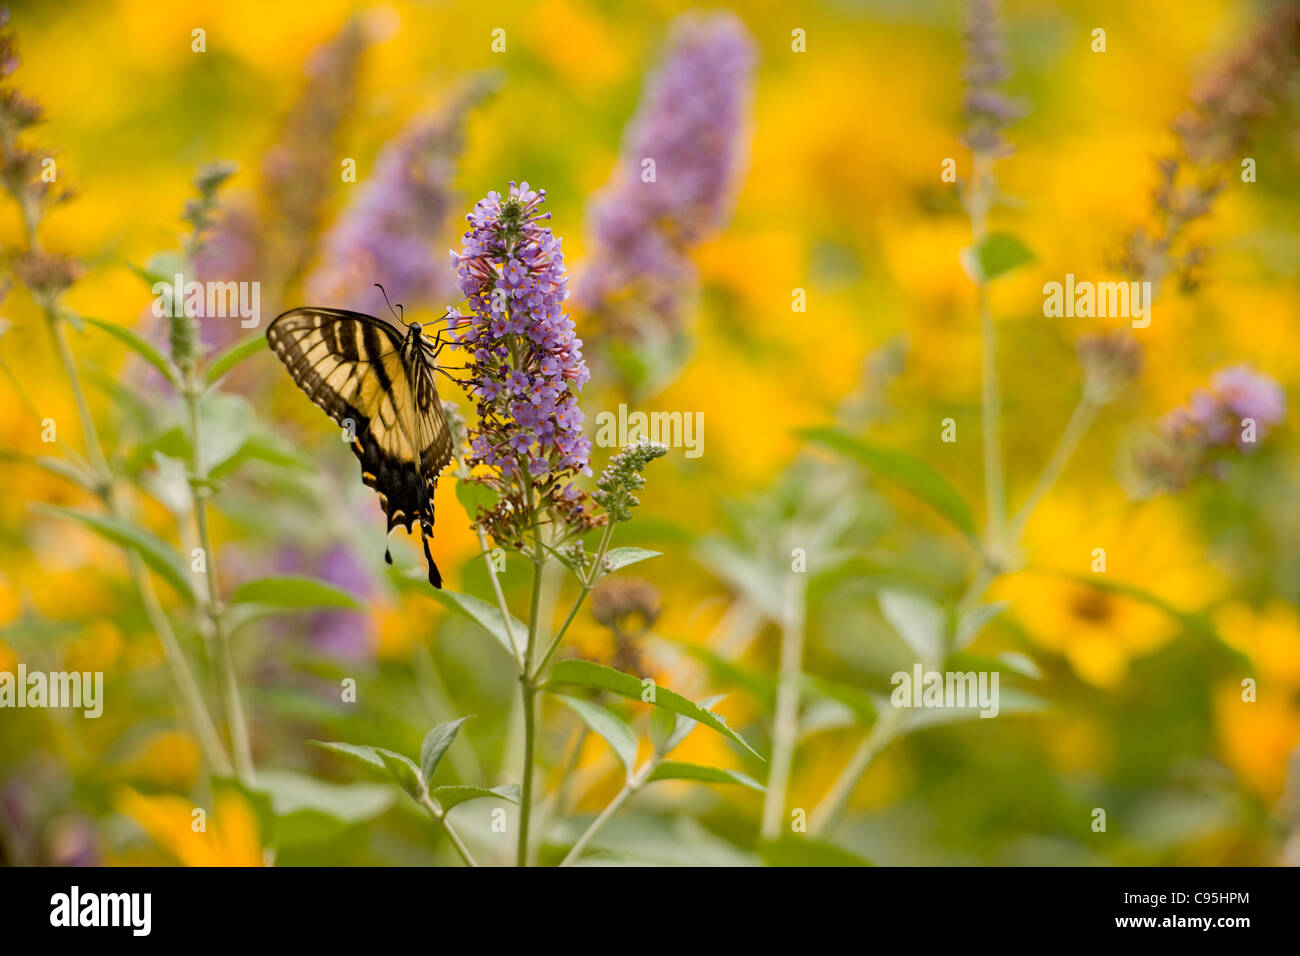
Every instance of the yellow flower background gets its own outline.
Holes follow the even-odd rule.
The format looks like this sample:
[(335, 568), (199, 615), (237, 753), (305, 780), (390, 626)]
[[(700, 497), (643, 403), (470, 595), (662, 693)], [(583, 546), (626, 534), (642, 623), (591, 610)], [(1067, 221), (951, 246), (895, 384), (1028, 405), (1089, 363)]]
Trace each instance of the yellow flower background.
[[(948, 156), (964, 181), (960, 3), (729, 3), (760, 49), (745, 175), (733, 216), (691, 254), (700, 276), (685, 363), (652, 395), (631, 397), (598, 371), (582, 398), (590, 437), (596, 413), (624, 403), (703, 414), (704, 455), (688, 460), (679, 448), (649, 468), (641, 506), (615, 542), (664, 552), (622, 573), (648, 579), (661, 594), (661, 614), (629, 651), (585, 609), (574, 623), (569, 653), (607, 662), (634, 652), (642, 674), (694, 698), (727, 693), (717, 710), (769, 756), (782, 621), (738, 569), (747, 560), (788, 573), (792, 548), (808, 550), (805, 673), (878, 695), (915, 657), (880, 612), (880, 589), (920, 590), (946, 609), (958, 603), (978, 554), (922, 501), (799, 434), (837, 420), (853, 435), (927, 463), (953, 484), (983, 526), (979, 328), (975, 288), (958, 262), (972, 235), (955, 184), (940, 179)], [(844, 821), (817, 840), (880, 863), (1274, 864), (1297, 824), (1281, 807), (1300, 733), (1300, 460), (1289, 423), (1185, 491), (1141, 498), (1131, 480), (1132, 449), (1217, 368), (1245, 363), (1299, 394), (1298, 103), (1293, 95), (1256, 132), (1257, 182), (1230, 179), (1194, 232), (1211, 250), (1194, 290), (1167, 279), (1140, 340), (1145, 364), (1135, 384), (1099, 417), (1027, 526), (1013, 565), (991, 585), (987, 600), (1008, 602), (964, 651), (972, 668), (1004, 665), (1002, 683), (1035, 703), (1023, 711), (920, 729), (887, 742), (851, 793)], [(267, 426), (311, 460), (311, 481), (229, 480), (213, 497), (213, 538), (224, 581), (266, 574), (279, 552), (343, 542), (371, 585), (354, 627), (370, 636), (362, 658), (341, 660), (312, 645), (308, 615), (248, 623), (235, 638), (257, 765), (342, 787), (318, 839), (299, 805), (216, 785), (171, 690), (162, 651), (114, 543), (32, 507), (37, 503), (97, 509), (93, 497), (21, 458), (85, 451), (71, 392), (33, 299), (17, 285), (1, 303), (0, 669), (104, 671), (105, 713), (0, 710), (0, 843), (5, 862), (225, 865), (455, 862), (417, 809), (380, 800), (377, 783), (307, 744), (345, 739), (412, 753), (433, 722), (474, 713), (448, 757), (448, 780), (491, 786), (517, 778), (517, 710), (510, 671), (483, 633), (383, 567), (379, 509), (332, 426), (298, 393), (266, 351), (245, 361), (238, 378)], [(256, 204), (260, 164), (304, 86), (304, 63), (354, 15), (370, 37), (332, 169), (352, 156), (362, 183), (380, 147), (472, 72), (498, 71), (500, 89), (470, 116), (439, 264), (474, 200), (514, 179), (542, 186), (576, 286), (589, 259), (588, 200), (608, 179), (645, 78), (684, 3), (545, 0), (529, 3), (14, 3), (21, 63), (13, 81), (46, 109), (35, 135), (77, 194), (41, 227), (45, 247), (74, 254), (86, 268), (63, 300), (68, 310), (153, 334), (149, 289), (129, 267), (178, 246), (196, 168), (216, 158), (239, 164), (222, 200)], [(1157, 161), (1196, 83), (1246, 42), (1270, 5), (1209, 0), (1149, 3), (1004, 2), (1011, 93), (1029, 109), (1005, 134), (1016, 150), (996, 166), (1005, 202), (992, 222), (1030, 246), (1035, 259), (990, 287), (998, 340), (1008, 501), (1018, 508), (1054, 447), (1083, 386), (1073, 342), (1123, 320), (1044, 318), (1041, 286), (1068, 273), (1107, 281), (1127, 232), (1153, 219)], [(755, 863), (763, 795), (747, 788), (666, 781), (638, 796), (597, 849), (613, 858), (695, 863)], [(545, 709), (544, 749), (543, 798), (543, 859), (620, 788), (610, 749), (562, 707)], [(808, 691), (782, 821), (822, 804), (870, 729), (843, 704)], [(112, 382), (135, 389), (146, 407), (162, 400), (136, 357), (89, 327), (68, 333), (109, 458), (126, 457), (142, 432), (112, 396)], [(447, 479), (440, 483), (435, 551), (451, 589), (488, 596), (478, 543)], [(768, 770), (716, 734), (697, 729), (673, 758), (734, 769), (764, 781)], [(194, 543), (157, 496), (137, 491), (137, 518), (187, 556)], [(498, 863), (487, 802), (456, 810), (473, 842)], [(218, 700), (202, 633), (177, 627), (215, 712)], [(10, 202), (0, 210), (0, 249), (22, 247), (23, 224)], [(546, 600), (561, 615), (574, 589), (556, 573)], [(831, 471), (841, 477), (821, 512), (806, 500)], [(517, 613), (528, 597), (523, 569), (505, 574)], [(359, 186), (335, 182), (327, 222)], [(832, 516), (845, 506), (844, 532), (815, 545)], [(418, 546), (395, 536), (399, 565), (418, 561)], [(1109, 833), (1091, 830), (1093, 807), (1108, 809)], [(589, 354), (603, 344), (576, 311)], [(184, 615), (173, 591), (159, 585), (168, 614)], [(351, 677), (358, 698), (340, 703), (337, 686)], [(807, 52), (791, 51), (793, 29), (806, 30)], [(807, 312), (791, 312), (793, 290), (806, 290)], [(191, 51), (193, 29), (206, 30), (206, 53)], [(492, 52), (493, 29), (506, 29), (506, 52)], [(1096, 27), (1107, 30), (1104, 54), (1089, 46)], [(207, 830), (193, 831), (193, 808), (206, 809)], [(472, 406), (449, 382), (442, 395)]]

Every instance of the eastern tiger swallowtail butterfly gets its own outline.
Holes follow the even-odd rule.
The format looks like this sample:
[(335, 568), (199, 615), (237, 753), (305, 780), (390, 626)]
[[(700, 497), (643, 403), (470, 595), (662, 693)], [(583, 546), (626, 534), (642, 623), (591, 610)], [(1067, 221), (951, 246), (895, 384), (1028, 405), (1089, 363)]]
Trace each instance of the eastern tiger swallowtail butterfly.
[[(301, 390), (352, 436), (351, 447), (361, 464), (363, 482), (378, 492), (387, 518), (389, 534), (400, 523), (409, 533), (418, 518), (431, 585), (440, 589), (443, 582), (427, 541), (433, 535), (434, 499), (438, 475), (452, 458), (452, 439), (434, 382), (437, 348), (419, 324), (411, 323), (404, 332), (387, 322), (363, 313), (325, 308), (294, 308), (277, 317), (267, 329), (267, 341)], [(392, 564), (391, 552), (386, 549), (385, 559)]]

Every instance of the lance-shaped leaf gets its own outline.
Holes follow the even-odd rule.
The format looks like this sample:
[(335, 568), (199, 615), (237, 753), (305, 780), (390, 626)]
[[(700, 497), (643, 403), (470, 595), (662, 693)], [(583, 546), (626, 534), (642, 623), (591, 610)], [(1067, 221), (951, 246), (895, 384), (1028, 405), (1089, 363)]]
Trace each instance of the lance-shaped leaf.
[(511, 615), (509, 625), (512, 630), (508, 632), (500, 611), (496, 606), (472, 595), (459, 593), (444, 589), (430, 591), (430, 596), (447, 607), (467, 617), (475, 622), (495, 638), (514, 657), (517, 653), (511, 637), (512, 633), (522, 639), (528, 634), (528, 627)]
[(125, 326), (95, 318), (80, 316), (83, 321), (107, 333), (126, 345), (149, 363), (174, 385), (180, 388), (181, 378), (179, 370), (158, 348), (135, 332)]
[(655, 557), (660, 556), (662, 552), (635, 547), (620, 547), (611, 549), (605, 554), (605, 573), (611, 573), (629, 565)]
[(238, 364), (248, 357), (267, 348), (265, 336), (259, 333), (250, 338), (229, 348), (216, 357), (209, 366), (206, 373), (206, 381), (211, 384), (216, 382)]
[(666, 780), (690, 780), (709, 783), (730, 784), (739, 784), (758, 791), (763, 791), (765, 787), (750, 777), (740, 772), (727, 769), (676, 761), (664, 761), (658, 765), (649, 777), (649, 781)]
[(359, 608), (363, 606), (357, 597), (331, 583), (303, 576), (272, 576), (249, 581), (237, 587), (230, 597), (231, 603), (255, 604), (282, 609), (327, 608)]
[(859, 461), (878, 476), (897, 485), (922, 500), (944, 517), (973, 542), (977, 539), (974, 519), (968, 504), (951, 483), (926, 462), (896, 450), (871, 445), (832, 426), (798, 430), (798, 434), (804, 438)]
[(75, 521), (89, 528), (108, 540), (138, 553), (145, 564), (167, 580), (190, 604), (196, 600), (191, 580), (192, 576), (185, 568), (180, 557), (168, 543), (151, 532), (116, 517), (56, 506), (37, 505), (34, 510)]
[(420, 770), (411, 759), (390, 750), (378, 749), (377, 752), (385, 768), (393, 779), (413, 798), (419, 800), (422, 794), (426, 789), (420, 775)]
[(312, 741), (313, 744), (325, 749), (344, 754), (370, 766), (385, 770), (409, 795), (418, 800), (424, 789), (419, 770), (410, 759), (391, 750), (347, 743)]
[(557, 695), (559, 699), (577, 714), (581, 718), (588, 728), (608, 742), (625, 768), (628, 778), (632, 775), (637, 757), (638, 743), (636, 734), (628, 724), (609, 710), (593, 702), (564, 695)]
[(666, 688), (594, 662), (582, 660), (562, 660), (553, 667), (547, 686), (579, 686), (608, 691), (633, 700), (642, 700), (707, 726), (739, 744), (759, 759), (763, 759), (742, 737), (730, 728), (720, 716), (706, 710), (696, 703)]
[(426, 784), (431, 781), (443, 755), (454, 740), (461, 726), (469, 717), (464, 717), (439, 724), (430, 730), (425, 737), (421, 749), (421, 773)]
[(1034, 254), (1020, 239), (1008, 233), (995, 232), (990, 234), (981, 242), (963, 249), (959, 255), (959, 260), (970, 278), (977, 283), (987, 282), (1034, 260)]
[(516, 783), (492, 788), (484, 788), (472, 786), (451, 785), (435, 788), (431, 793), (445, 814), (461, 803), (480, 798), (498, 798), (517, 805), (520, 798), (520, 787)]
[(954, 641), (954, 647), (959, 650), (968, 646), (979, 634), (986, 624), (1008, 607), (1010, 602), (1006, 601), (1000, 601), (978, 606), (963, 618), (957, 626)]
[(936, 663), (942, 659), (945, 627), (945, 615), (942, 608), (921, 594), (891, 590), (880, 590), (878, 598), (882, 613), (894, 629), (923, 663)]

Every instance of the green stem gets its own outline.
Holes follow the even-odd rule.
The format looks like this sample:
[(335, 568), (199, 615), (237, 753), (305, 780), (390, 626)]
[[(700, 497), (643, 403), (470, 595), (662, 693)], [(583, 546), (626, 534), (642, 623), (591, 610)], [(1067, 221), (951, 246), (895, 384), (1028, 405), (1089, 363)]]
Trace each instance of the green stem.
[(1075, 407), (1067, 424), (1049, 460), (1025, 502), (1012, 521), (1009, 538), (1013, 545), (1019, 542), (1030, 517), (1040, 502), (1056, 483), (1097, 414), (1098, 405), (1085, 396)]
[(443, 828), (453, 846), (467, 866), (472, 867), (478, 866), (465, 844), (446, 817), (446, 812), (437, 807), (427, 793), (423, 794), (419, 801), (435, 822)]
[(805, 634), (804, 621), (804, 597), (800, 580), (791, 574), (786, 597), (785, 619), (782, 623), (778, 685), (773, 730), (772, 752), (767, 789), (764, 796), (761, 831), (764, 840), (773, 840), (778, 838), (783, 821), (786, 797), (798, 733)]
[(656, 752), (646, 762), (624, 785), (616, 795), (586, 829), (560, 863), (561, 867), (568, 866), (577, 861), (590, 841), (609, 819), (613, 817), (618, 811), (648, 780), (651, 774), (662, 759), (662, 755)]
[(235, 772), (241, 781), (251, 786), (254, 780), (254, 769), (249, 734), (239, 690), (236, 669), (224, 611), (220, 601), (215, 556), (211, 544), (208, 522), (207, 504), (210, 493), (202, 448), (199, 408), (200, 386), (188, 381), (184, 393), (191, 429), (192, 463), (191, 489), (196, 526), (205, 570), (206, 594), (206, 608), (216, 638), (218, 674), (233, 751)]
[(524, 723), (524, 748), (521, 796), (520, 829), (516, 858), (516, 866), (527, 867), (529, 852), (529, 829), (533, 797), (533, 783), (536, 748), (536, 697), (537, 689), (532, 677), (534, 657), (540, 623), (540, 612), (542, 581), (547, 552), (542, 548), (540, 522), (533, 499), (532, 491), (529, 485), (528, 498), (533, 510), (534, 570), (527, 642), (523, 665), (519, 675)]
[[(128, 573), (144, 607), (146, 615), (164, 650), (164, 657), (178, 694), (210, 767), (214, 772), (225, 775), (231, 773), (231, 764), (206, 706), (201, 692), (139, 556), (134, 549), (126, 549)], [(80, 381), (57, 311), (52, 303), (46, 301), (43, 305), (49, 330), (61, 365), (68, 380), (78, 412), (89, 459), (103, 500), (110, 514), (119, 519), (125, 518)]]
[(603, 565), (612, 537), (614, 521), (606, 524), (589, 574), (583, 580), (581, 589), (561, 626), (551, 641), (533, 674), (534, 681), (540, 678), (560, 645), (569, 627), (601, 575)]
[[(1000, 393), (996, 356), (996, 332), (988, 300), (988, 284), (981, 278), (976, 281), (977, 310), (979, 315), (981, 344), (981, 424), (987, 517), (986, 546), (996, 553), (1003, 544), (1005, 517), (1005, 501), (1002, 465)], [(976, 152), (973, 157), (972, 182), (966, 205), (971, 224), (973, 242), (976, 247), (987, 237), (988, 214), (993, 202), (993, 156)]]
[(846, 810), (850, 797), (876, 755), (892, 737), (895, 726), (902, 712), (896, 708), (892, 708), (880, 717), (824, 798), (814, 809), (810, 823), (810, 834), (816, 836), (827, 834), (836, 826)]
[(524, 664), (524, 656), (515, 637), (511, 623), (512, 616), (509, 611), (496, 569), (492, 561), (486, 533), (481, 527), (476, 527), (477, 534), (482, 554), (489, 573), (489, 577), (510, 645), (521, 668)]

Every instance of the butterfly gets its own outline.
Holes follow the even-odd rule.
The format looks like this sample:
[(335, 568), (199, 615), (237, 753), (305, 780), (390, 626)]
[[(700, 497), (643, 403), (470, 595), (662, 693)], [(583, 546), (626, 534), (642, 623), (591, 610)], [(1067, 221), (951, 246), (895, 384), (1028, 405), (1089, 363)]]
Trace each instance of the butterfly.
[[(430, 551), (429, 540), (433, 534), (435, 492), (439, 474), (452, 458), (454, 442), (433, 380), (442, 339), (431, 341), (420, 324), (411, 322), (404, 331), (385, 321), (363, 313), (337, 309), (305, 307), (292, 309), (278, 316), (267, 328), (267, 341), (300, 389), (343, 428), (361, 465), (363, 483), (377, 491), (388, 521), (387, 533), (402, 524), (409, 534), (418, 519), (431, 585), (441, 589), (442, 578)], [(391, 551), (386, 548), (385, 561), (392, 563)]]

